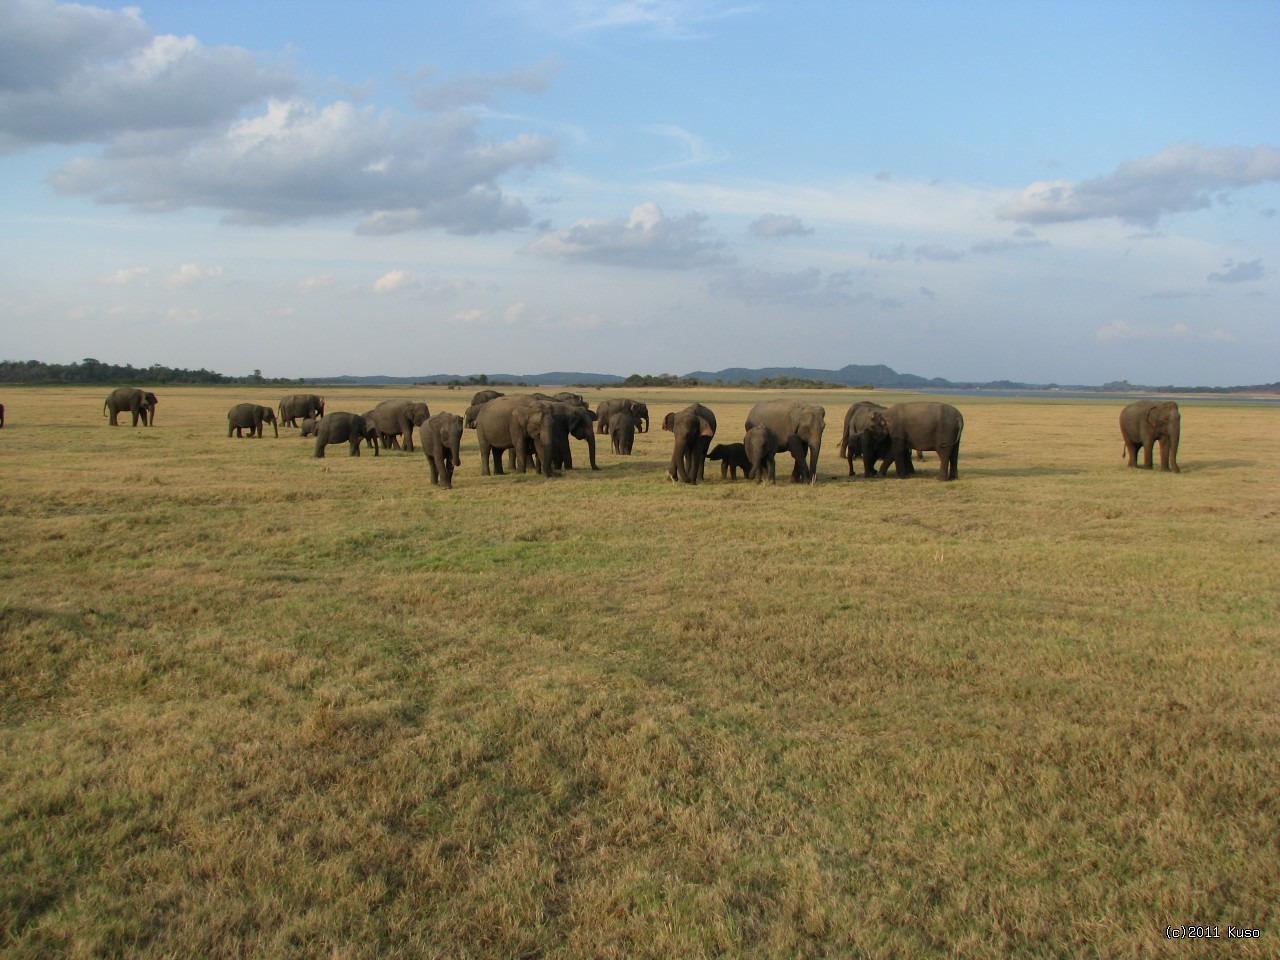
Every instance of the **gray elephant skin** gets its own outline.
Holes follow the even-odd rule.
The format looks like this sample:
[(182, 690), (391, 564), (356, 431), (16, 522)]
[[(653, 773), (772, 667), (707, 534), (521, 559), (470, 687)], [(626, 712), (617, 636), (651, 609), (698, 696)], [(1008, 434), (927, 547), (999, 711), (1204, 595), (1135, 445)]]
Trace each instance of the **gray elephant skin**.
[(776, 484), (776, 455), (778, 451), (778, 437), (771, 429), (763, 424), (758, 424), (747, 431), (744, 437), (743, 445), (746, 458), (750, 464), (749, 477), (759, 483), (763, 483), (767, 474), (770, 485)]
[(313, 417), (310, 417), (303, 420), (301, 426), (301, 437), (314, 436), (318, 428), (319, 420)]
[(549, 414), (544, 419), (544, 404), (529, 395), (504, 395), (483, 403), (476, 416), (476, 435), (482, 461), (482, 475), (491, 476), (490, 461), (492, 457), (492, 474), (503, 475), (502, 457), (503, 451), (513, 451), (513, 466), (519, 472), (526, 472), (530, 451), (536, 456), (542, 473), (548, 477), (553, 476), (552, 455), (557, 448), (568, 449), (568, 418)]
[(758, 425), (765, 425), (776, 434), (779, 448), (791, 450), (794, 460), (792, 476), (794, 482), (817, 483), (817, 466), (825, 424), (825, 408), (802, 401), (782, 398), (757, 403), (749, 414), (745, 426), (748, 431)]
[(750, 477), (751, 467), (743, 443), (732, 443), (728, 444), (717, 444), (711, 448), (707, 456), (707, 460), (720, 462), (721, 480), (729, 479), (733, 481), (737, 480), (738, 472), (741, 471), (744, 478)]
[(1160, 470), (1180, 473), (1177, 456), (1180, 439), (1180, 412), (1176, 401), (1141, 400), (1128, 405), (1120, 413), (1120, 426), (1129, 468), (1138, 467), (1137, 456), (1139, 449), (1143, 451), (1142, 469), (1153, 469), (1153, 445), (1158, 442), (1160, 446)]
[(898, 478), (906, 478), (914, 472), (910, 456), (913, 450), (936, 451), (940, 461), (939, 479), (945, 481), (958, 479), (958, 455), (964, 420), (959, 410), (950, 404), (928, 401), (898, 403), (881, 412), (873, 412), (873, 424), (863, 433), (871, 435), (872, 442), (880, 442), (886, 436), (890, 447), (889, 457), (880, 467), (880, 475), (885, 476), (890, 459), (894, 463)]
[(296, 427), (298, 418), (320, 418), (324, 416), (325, 404), (324, 398), (313, 394), (296, 394), (283, 397), (278, 406), (279, 424)]
[[(574, 469), (572, 449), (568, 442), (569, 438), (581, 440), (587, 444), (590, 470), (599, 470), (596, 460), (595, 430), (596, 416), (585, 403), (558, 400), (548, 401), (540, 401), (553, 417), (563, 417), (566, 423), (564, 442), (558, 444), (552, 449), (552, 465), (554, 469)], [(559, 437), (559, 426), (554, 429)]]
[(431, 482), (443, 489), (451, 489), (454, 469), (460, 465), (460, 448), (464, 422), (460, 416), (442, 411), (429, 418), (419, 426), (419, 439), (429, 465)]
[(701, 479), (705, 480), (705, 463), (712, 438), (715, 434), (717, 425), (714, 413), (702, 404), (695, 403), (677, 412), (669, 413), (664, 419), (663, 428), (674, 433), (673, 453), (666, 476), (674, 482), (695, 484)]
[(839, 451), (839, 457), (848, 461), (848, 476), (855, 476), (854, 459), (859, 456), (863, 459), (864, 476), (871, 477), (875, 471), (875, 462), (888, 456), (887, 436), (878, 449), (872, 449), (873, 444), (864, 442), (867, 438), (863, 435), (872, 422), (872, 415), (876, 412), (883, 412), (887, 407), (871, 401), (861, 401), (850, 405), (845, 415)]
[(427, 403), (401, 398), (396, 398), (383, 401), (365, 415), (366, 420), (372, 422), (379, 434), (384, 448), (391, 448), (394, 439), (403, 438), (401, 445), (406, 452), (414, 452), (413, 432), (431, 417)]
[(504, 396), (503, 392), (487, 389), (478, 392), (474, 395), (471, 401), (471, 406), (477, 406), (481, 405), (489, 400)]
[(248, 403), (234, 405), (228, 412), (228, 438), (234, 432), (237, 437), (243, 436), (242, 430), (248, 429), (250, 437), (262, 438), (263, 426), (266, 422), (271, 424), (278, 439), (278, 429), (276, 411), (272, 407)]
[(628, 456), (632, 455), (637, 422), (630, 412), (621, 410), (612, 414), (607, 425), (614, 454)]
[(117, 416), (120, 412), (129, 411), (132, 416), (132, 426), (136, 427), (140, 416), (144, 425), (150, 426), (154, 425), (155, 407), (159, 403), (155, 394), (138, 388), (121, 387), (111, 392), (104, 402), (104, 416), (109, 416), (110, 426), (118, 426)]
[(609, 421), (613, 414), (622, 411), (629, 412), (636, 419), (638, 432), (648, 432), (650, 420), (649, 411), (645, 403), (623, 398), (605, 399), (597, 404), (596, 415), (599, 432), (604, 433), (609, 432)]
[(375, 456), (378, 456), (377, 429), (371, 424), (367, 424), (361, 415), (348, 412), (336, 412), (326, 415), (318, 421), (316, 432), (315, 458), (325, 458), (325, 447), (331, 444), (348, 443), (350, 456), (360, 456), (360, 444), (366, 440), (372, 440)]

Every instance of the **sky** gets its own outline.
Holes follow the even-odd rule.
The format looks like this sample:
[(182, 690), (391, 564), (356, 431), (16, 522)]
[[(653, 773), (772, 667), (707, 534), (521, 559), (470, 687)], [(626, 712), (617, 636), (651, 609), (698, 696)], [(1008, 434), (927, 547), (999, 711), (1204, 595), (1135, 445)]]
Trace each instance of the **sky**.
[(471, 0), (467, 3), (164, 1), (135, 4), (0, 0), (0, 359), (156, 364), (277, 377), (573, 372), (626, 375), (745, 367), (886, 364), (900, 372), (965, 381), (1235, 385), (1280, 381), (1280, 4), (1273, 0), (933, 2), (906, 0)]

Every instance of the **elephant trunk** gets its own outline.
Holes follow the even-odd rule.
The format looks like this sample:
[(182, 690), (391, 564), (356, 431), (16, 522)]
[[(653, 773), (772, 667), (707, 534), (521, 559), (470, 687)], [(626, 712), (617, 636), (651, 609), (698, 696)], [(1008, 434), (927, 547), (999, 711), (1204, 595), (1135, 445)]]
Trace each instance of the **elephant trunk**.
[(592, 470), (599, 470), (596, 461), (596, 445), (594, 432), (589, 428), (586, 432), (586, 441), (588, 446), (590, 466)]

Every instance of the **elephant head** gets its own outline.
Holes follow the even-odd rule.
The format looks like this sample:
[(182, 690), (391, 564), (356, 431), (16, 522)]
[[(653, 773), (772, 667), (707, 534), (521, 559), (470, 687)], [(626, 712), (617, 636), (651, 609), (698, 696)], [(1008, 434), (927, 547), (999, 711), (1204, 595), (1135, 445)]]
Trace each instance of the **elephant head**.
[(643, 428), (640, 432), (648, 432), (650, 420), (647, 404), (640, 402), (631, 401), (628, 405), (632, 416), (638, 421), (643, 421)]

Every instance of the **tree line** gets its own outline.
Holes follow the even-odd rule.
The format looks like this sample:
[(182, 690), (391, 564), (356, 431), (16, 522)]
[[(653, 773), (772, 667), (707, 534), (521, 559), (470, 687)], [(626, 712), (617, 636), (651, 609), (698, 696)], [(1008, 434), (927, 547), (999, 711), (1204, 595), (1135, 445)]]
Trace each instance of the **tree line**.
[(0, 382), (16, 384), (100, 384), (123, 383), (174, 384), (286, 384), (301, 382), (282, 378), (264, 378), (258, 369), (250, 376), (232, 377), (202, 368), (194, 370), (156, 364), (146, 367), (105, 363), (93, 358), (86, 358), (81, 361), (68, 364), (48, 363), (36, 360), (18, 361), (0, 361)]

